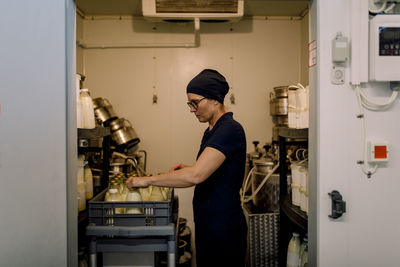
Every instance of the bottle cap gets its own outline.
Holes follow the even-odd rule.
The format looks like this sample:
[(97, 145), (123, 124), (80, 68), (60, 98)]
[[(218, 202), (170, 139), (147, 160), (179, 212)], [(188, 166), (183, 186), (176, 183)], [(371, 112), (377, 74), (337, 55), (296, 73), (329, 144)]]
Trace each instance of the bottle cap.
[(112, 188), (110, 190), (109, 188), (109, 193), (117, 193), (118, 191), (118, 189)]
[(295, 232), (293, 234), (294, 237), (299, 237), (299, 233)]
[(88, 92), (88, 89), (87, 88), (83, 88), (81, 89), (80, 90), (80, 91), (87, 92)]

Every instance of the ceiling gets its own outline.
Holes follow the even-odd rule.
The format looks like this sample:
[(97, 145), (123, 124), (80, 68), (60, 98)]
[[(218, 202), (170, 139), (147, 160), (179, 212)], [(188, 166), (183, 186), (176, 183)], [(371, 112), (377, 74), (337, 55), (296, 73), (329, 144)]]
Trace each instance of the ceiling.
[[(308, 8), (309, 0), (244, 0), (244, 16), (301, 16)], [(129, 15), (140, 16), (142, 15), (141, 8), (141, 0), (76, 0), (77, 7), (86, 15)]]

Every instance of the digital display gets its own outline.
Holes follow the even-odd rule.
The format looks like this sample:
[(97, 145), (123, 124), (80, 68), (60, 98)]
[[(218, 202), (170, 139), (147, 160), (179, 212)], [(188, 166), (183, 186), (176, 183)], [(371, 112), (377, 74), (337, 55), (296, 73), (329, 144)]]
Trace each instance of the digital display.
[(400, 56), (400, 28), (398, 27), (379, 27), (379, 55), (382, 56)]

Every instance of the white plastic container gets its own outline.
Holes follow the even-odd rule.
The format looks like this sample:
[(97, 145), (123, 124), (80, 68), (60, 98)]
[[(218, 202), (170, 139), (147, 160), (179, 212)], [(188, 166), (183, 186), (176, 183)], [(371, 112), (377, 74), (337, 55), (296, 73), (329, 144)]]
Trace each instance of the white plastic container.
[(307, 190), (307, 182), (308, 170), (308, 166), (307, 162), (303, 162), (305, 163), (300, 164), (299, 172), (300, 180), (300, 186), (299, 190), (300, 194), (300, 209), (305, 212), (307, 208), (306, 198)]
[(95, 121), (94, 108), (93, 104), (92, 99), (87, 88), (85, 88), (80, 90), (80, 100), (82, 104), (82, 121), (83, 127), (81, 128), (91, 129), (95, 128)]
[(306, 212), (307, 208), (307, 204), (306, 193), (305, 187), (300, 187), (299, 191), (300, 193), (300, 209), (305, 212)]
[(299, 234), (295, 232), (294, 232), (288, 246), (287, 259), (287, 267), (298, 267), (300, 262), (300, 241)]
[(306, 214), (308, 215), (309, 209), (309, 203), (308, 192), (305, 196), (306, 200), (305, 201), (305, 207), (306, 205), (305, 210)]
[(300, 206), (300, 186), (297, 184), (293, 184), (293, 182), (291, 186), (292, 188), (292, 204), (296, 206)]
[(291, 166), (291, 170), (292, 182), (294, 184), (300, 185), (300, 169), (301, 165), (297, 162), (292, 162)]
[(307, 181), (306, 181), (308, 173), (308, 165), (305, 161), (304, 163), (300, 164), (300, 166), (298, 170), (299, 172), (299, 176), (300, 180), (298, 184), (302, 187), (306, 188)]
[(84, 169), (85, 187), (86, 195), (86, 199), (88, 200), (92, 198), (93, 198), (93, 177), (92, 172), (89, 166), (87, 164)]
[(293, 88), (290, 88), (288, 91), (288, 127), (291, 128), (296, 128), (297, 126), (297, 109), (296, 96), (296, 92), (297, 90)]
[(308, 86), (304, 88), (300, 87), (296, 92), (297, 113), (297, 117), (296, 128), (300, 129), (309, 127), (309, 99), (308, 101), (309, 95), (308, 91)]

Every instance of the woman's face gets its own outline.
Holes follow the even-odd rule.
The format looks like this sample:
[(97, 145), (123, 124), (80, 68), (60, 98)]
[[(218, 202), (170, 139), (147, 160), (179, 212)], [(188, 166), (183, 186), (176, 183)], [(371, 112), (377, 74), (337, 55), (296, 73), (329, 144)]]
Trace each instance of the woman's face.
[(217, 105), (214, 105), (216, 101), (205, 98), (203, 96), (191, 93), (187, 93), (188, 104), (190, 108), (190, 112), (194, 113), (198, 120), (203, 123), (208, 122), (212, 119), (214, 114), (217, 110)]

